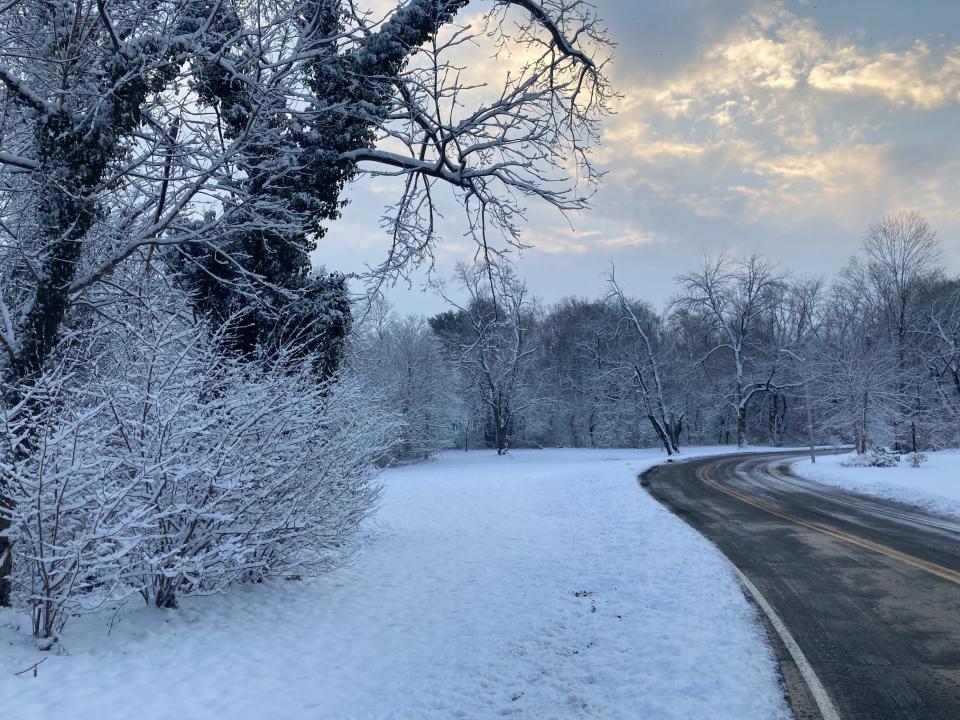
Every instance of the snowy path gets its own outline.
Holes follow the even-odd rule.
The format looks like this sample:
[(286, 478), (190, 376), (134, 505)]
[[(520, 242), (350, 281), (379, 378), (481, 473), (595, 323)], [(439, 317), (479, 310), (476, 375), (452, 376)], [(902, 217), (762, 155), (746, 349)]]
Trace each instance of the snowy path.
[(439, 462), (389, 471), (381, 510), (369, 528), (365, 552), (355, 565), (313, 582), (241, 588), (219, 597), (189, 600), (180, 611), (132, 610), (105, 636), (110, 617), (89, 618), (69, 625), (63, 641), (71, 656), (52, 657), (40, 666), (38, 678), (11, 676), (40, 655), (8, 627), (0, 629), (0, 692), (4, 720), (35, 718), (395, 718), (611, 718), (747, 720), (787, 717), (772, 657), (755, 617), (720, 553), (638, 488), (635, 475), (661, 457), (654, 451), (518, 451), (503, 459), (489, 453), (449, 454)]

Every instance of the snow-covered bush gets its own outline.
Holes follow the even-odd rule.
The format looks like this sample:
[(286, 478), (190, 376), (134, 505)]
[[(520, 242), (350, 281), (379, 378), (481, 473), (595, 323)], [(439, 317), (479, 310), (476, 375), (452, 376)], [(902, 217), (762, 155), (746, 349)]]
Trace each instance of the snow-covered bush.
[(25, 402), (44, 409), (32, 412), (7, 411), (4, 422), (11, 461), (4, 469), (16, 498), (12, 534), (22, 560), (14, 567), (17, 598), (32, 610), (36, 635), (54, 636), (69, 614), (119, 602), (135, 592), (156, 605), (174, 607), (178, 595), (212, 593), (237, 580), (312, 574), (329, 568), (349, 557), (356, 526), (372, 509), (377, 498), (376, 463), (391, 444), (395, 423), (376, 409), (356, 377), (321, 383), (298, 352), (258, 361), (223, 355), (205, 327), (176, 314), (142, 311), (123, 327), (110, 327), (84, 348), (65, 344), (58, 367)]
[(910, 453), (908, 457), (911, 467), (918, 468), (927, 462), (928, 458), (926, 454), (922, 452), (919, 451)]
[(870, 449), (865, 453), (857, 455), (850, 459), (843, 462), (843, 465), (849, 467), (875, 467), (882, 468), (899, 466), (900, 460), (900, 456), (881, 447), (875, 447)]
[(40, 637), (53, 637), (69, 615), (123, 600), (131, 592), (132, 581), (129, 572), (137, 561), (136, 553), (140, 539), (149, 524), (149, 509), (133, 499), (142, 480), (138, 473), (125, 472), (120, 455), (114, 449), (118, 426), (110, 421), (110, 400), (76, 396), (80, 388), (76, 377), (64, 370), (46, 375), (18, 405), (3, 412), (4, 454), (3, 471), (8, 490), (16, 502), (11, 530), (13, 543), (20, 553), (13, 580), (16, 597), (31, 610), (34, 634)]

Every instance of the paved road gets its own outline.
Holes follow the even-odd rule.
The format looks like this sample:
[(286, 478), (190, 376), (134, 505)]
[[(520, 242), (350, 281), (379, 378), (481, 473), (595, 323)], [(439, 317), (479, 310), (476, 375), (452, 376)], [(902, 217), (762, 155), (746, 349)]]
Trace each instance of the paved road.
[[(903, 505), (866, 497), (801, 479), (790, 473), (784, 455), (758, 454), (669, 464), (656, 468), (641, 479), (651, 494), (714, 542), (735, 564), (778, 615), (817, 676), (839, 716), (844, 720), (877, 719), (960, 720), (960, 522)], [(818, 718), (817, 705), (800, 678), (802, 674), (786, 644), (771, 632), (797, 718)]]

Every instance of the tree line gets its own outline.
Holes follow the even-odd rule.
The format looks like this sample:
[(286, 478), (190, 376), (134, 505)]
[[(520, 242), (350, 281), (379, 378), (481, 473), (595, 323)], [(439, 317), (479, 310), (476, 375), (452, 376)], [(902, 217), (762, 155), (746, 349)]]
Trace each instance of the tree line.
[(722, 252), (676, 278), (675, 294), (662, 312), (630, 293), (629, 278), (610, 270), (603, 296), (591, 299), (568, 298), (547, 307), (535, 299), (511, 266), (458, 265), (446, 310), (426, 319), (392, 317), (382, 309), (358, 331), (357, 366), (391, 397), (389, 405), (403, 422), (404, 443), (393, 451), (398, 459), (423, 457), (441, 448), (569, 446), (578, 447), (662, 447), (669, 456), (688, 444), (784, 445), (834, 443), (852, 444), (862, 453), (875, 446), (907, 452), (958, 445), (960, 435), (960, 280), (943, 271), (937, 235), (919, 214), (907, 211), (881, 220), (869, 228), (858, 253), (831, 279), (792, 276), (758, 253), (737, 257)]

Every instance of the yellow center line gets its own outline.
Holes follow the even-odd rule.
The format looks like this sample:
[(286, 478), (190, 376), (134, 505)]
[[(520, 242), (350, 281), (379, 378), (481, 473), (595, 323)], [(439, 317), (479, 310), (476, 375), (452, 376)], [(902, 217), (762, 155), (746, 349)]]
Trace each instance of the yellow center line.
[(946, 580), (960, 586), (960, 572), (907, 554), (885, 545), (816, 522), (804, 520), (780, 511), (745, 494), (722, 485), (711, 478), (708, 471), (709, 466), (702, 466), (697, 472), (697, 478), (714, 489), (762, 511), (795, 524), (827, 535), (862, 548), (875, 552)]

